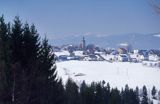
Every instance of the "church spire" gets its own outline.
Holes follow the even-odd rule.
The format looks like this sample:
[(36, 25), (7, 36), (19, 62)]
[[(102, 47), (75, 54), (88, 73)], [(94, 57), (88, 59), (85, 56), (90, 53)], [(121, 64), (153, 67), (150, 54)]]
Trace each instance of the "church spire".
[(86, 47), (86, 44), (84, 36), (83, 35), (82, 46), (83, 51), (85, 51)]

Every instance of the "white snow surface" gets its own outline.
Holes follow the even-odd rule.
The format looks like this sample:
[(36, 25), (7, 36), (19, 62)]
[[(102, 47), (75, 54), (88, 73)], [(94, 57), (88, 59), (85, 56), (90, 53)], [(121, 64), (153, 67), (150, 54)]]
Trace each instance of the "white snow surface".
[(57, 56), (64, 55), (68, 55), (69, 57), (70, 53), (67, 51), (61, 51), (59, 52), (58, 52), (53, 53)]
[(124, 88), (126, 84), (130, 85), (128, 86), (135, 89), (137, 85), (140, 88), (142, 88), (145, 84), (147, 88), (152, 89), (153, 86), (155, 85), (157, 89), (160, 89), (160, 69), (158, 68), (147, 67), (142, 65), (141, 63), (137, 63), (121, 62), (115, 62), (111, 63), (104, 61), (65, 61), (63, 62), (57, 62), (57, 66), (58, 76), (61, 77), (62, 77), (64, 84), (68, 78), (71, 78), (78, 83), (80, 83), (84, 80), (89, 84), (94, 81), (96, 82), (100, 81), (105, 80), (106, 83), (109, 82), (111, 86), (112, 87), (116, 87), (120, 90), (123, 86)]

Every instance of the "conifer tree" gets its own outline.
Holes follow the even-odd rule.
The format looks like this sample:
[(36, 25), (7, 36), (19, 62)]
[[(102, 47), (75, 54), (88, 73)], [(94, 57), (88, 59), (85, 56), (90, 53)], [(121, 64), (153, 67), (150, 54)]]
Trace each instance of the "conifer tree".
[(158, 92), (158, 99), (160, 102), (160, 89)]
[(29, 94), (28, 96), (29, 91), (27, 90), (28, 84), (28, 75), (27, 77), (26, 72), (28, 69), (26, 62), (27, 58), (25, 58), (25, 51), (24, 34), (24, 30), (23, 25), (21, 21), (17, 15), (14, 20), (14, 22), (12, 26), (11, 33), (11, 64), (11, 68), (13, 77), (12, 94), (12, 102), (15, 104), (19, 103), (23, 104), (27, 104), (29, 100)]
[(136, 92), (137, 91), (135, 91), (132, 89), (128, 87), (130, 86), (126, 85), (124, 91), (121, 92), (122, 102), (122, 104), (139, 104), (139, 101), (138, 96)]
[(5, 69), (5, 63), (3, 57), (4, 59), (4, 54), (3, 50), (4, 50), (3, 44), (4, 40), (3, 42), (4, 30), (3, 31), (4, 26), (4, 22), (3, 15), (0, 19), (0, 103), (4, 104), (3, 103), (4, 98), (3, 100), (3, 94), (5, 93), (4, 88), (5, 90), (5, 71), (4, 73)]
[(110, 96), (110, 85), (111, 84), (107, 83), (107, 86), (104, 87), (105, 99), (106, 104), (109, 104)]
[(100, 82), (96, 84), (96, 87), (95, 92), (96, 90), (95, 97), (95, 103), (98, 104), (96, 103), (101, 104), (105, 104), (105, 99), (104, 86), (103, 87), (101, 82)]
[(14, 20), (14, 23), (12, 27), (11, 42), (12, 57), (10, 58), (12, 58), (12, 62), (13, 64), (17, 62), (23, 63), (22, 62), (22, 57), (23, 59), (22, 54), (23, 39), (23, 30), (21, 21), (17, 15)]
[(64, 97), (65, 99), (65, 93), (64, 88), (62, 84), (62, 80), (57, 78), (55, 60), (54, 53), (53, 55), (51, 47), (48, 43), (48, 40), (45, 38), (41, 44), (39, 36), (33, 24), (31, 28), (27, 22), (24, 26), (23, 24), (19, 18), (20, 17), (15, 17), (14, 22), (12, 26), (12, 28), (10, 28), (10, 24), (5, 24), (3, 16), (0, 19), (0, 75), (1, 73), (0, 80), (0, 102), (4, 102), (16, 104), (65, 104)]
[(110, 95), (110, 97), (109, 104), (121, 104), (121, 100), (120, 91), (116, 88), (114, 89), (112, 89)]
[(80, 100), (79, 102), (80, 98), (79, 100), (80, 97), (79, 96), (78, 87), (75, 82), (72, 81), (72, 79), (68, 79), (68, 80), (66, 84), (66, 94), (67, 100), (67, 104), (80, 104)]
[(86, 95), (87, 90), (87, 86), (85, 82), (86, 81), (83, 81), (80, 87), (80, 91), (81, 103), (84, 104), (88, 104), (86, 103), (87, 97), (86, 99), (87, 93)]
[(4, 18), (3, 14), (1, 18), (0, 16), (0, 103), (11, 103), (11, 88), (12, 82), (10, 66), (9, 63), (10, 65), (10, 56), (9, 41), (9, 32), (8, 27), (10, 26), (6, 24), (4, 20)]
[(139, 89), (140, 88), (136, 87), (135, 92), (134, 90), (136, 97), (136, 98), (135, 101), (136, 99), (136, 104), (139, 104), (140, 102), (139, 93)]
[(96, 90), (95, 92), (96, 85), (93, 81), (91, 84), (92, 85), (87, 86), (86, 89), (85, 93), (86, 97), (86, 104), (95, 104), (95, 98)]
[(148, 96), (147, 91), (147, 90), (146, 86), (143, 86), (143, 92), (141, 104), (148, 104), (148, 99), (147, 94)]
[(130, 101), (129, 96), (129, 87), (130, 86), (126, 85), (124, 91), (122, 93), (122, 103), (125, 104), (129, 104), (129, 99)]
[(52, 51), (52, 49), (50, 45), (49, 46), (48, 41), (46, 37), (45, 37), (42, 42), (42, 46), (41, 44), (39, 55), (38, 58), (40, 61), (39, 67), (40, 65), (40, 67), (38, 71), (37, 80), (37, 85), (39, 85), (41, 86), (37, 89), (40, 94), (37, 95), (43, 95), (41, 96), (40, 97), (40, 101), (44, 103), (41, 104), (64, 104), (64, 96), (65, 96), (64, 92), (64, 88), (62, 84), (62, 80), (57, 78), (57, 75), (55, 61), (55, 57)]
[(152, 96), (153, 97), (151, 98), (156, 99), (156, 96), (155, 96), (157, 92), (156, 88), (155, 87), (154, 85), (151, 92)]

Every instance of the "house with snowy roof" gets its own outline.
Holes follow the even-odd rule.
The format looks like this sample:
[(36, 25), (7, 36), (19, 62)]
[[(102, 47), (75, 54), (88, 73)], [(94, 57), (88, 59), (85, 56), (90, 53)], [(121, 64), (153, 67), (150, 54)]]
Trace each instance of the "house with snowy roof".
[(160, 50), (159, 50), (151, 49), (153, 50), (149, 50), (148, 54), (149, 52), (149, 60), (152, 61), (160, 61)]

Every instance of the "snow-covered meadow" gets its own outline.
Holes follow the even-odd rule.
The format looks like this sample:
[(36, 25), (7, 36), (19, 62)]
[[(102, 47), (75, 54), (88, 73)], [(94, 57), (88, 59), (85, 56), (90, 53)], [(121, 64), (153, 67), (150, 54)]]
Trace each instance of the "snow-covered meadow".
[(126, 85), (127, 84), (132, 88), (136, 88), (137, 85), (140, 88), (142, 88), (145, 84), (147, 88), (152, 89), (153, 86), (155, 85), (157, 89), (160, 89), (160, 70), (159, 68), (155, 68), (144, 66), (140, 63), (121, 62), (116, 62), (110, 63), (106, 61), (65, 61), (63, 62), (56, 62), (58, 74), (59, 77), (62, 77), (64, 84), (69, 77), (71, 78), (78, 83), (80, 83), (84, 80), (88, 83), (95, 81), (95, 82), (105, 80), (105, 82), (109, 82), (112, 87), (117, 87), (120, 89)]

